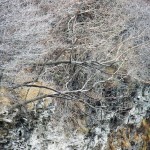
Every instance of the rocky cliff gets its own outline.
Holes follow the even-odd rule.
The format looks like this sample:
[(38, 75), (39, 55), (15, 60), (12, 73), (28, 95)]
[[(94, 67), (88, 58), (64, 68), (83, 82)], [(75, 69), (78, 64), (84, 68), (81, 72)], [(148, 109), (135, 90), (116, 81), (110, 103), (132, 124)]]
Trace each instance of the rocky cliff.
[(150, 45), (150, 4), (148, 0), (129, 0), (125, 1), (121, 0), (54, 0), (1, 0), (0, 3), (0, 149), (5, 150), (19, 150), (23, 149), (32, 150), (132, 150), (150, 150), (150, 85)]

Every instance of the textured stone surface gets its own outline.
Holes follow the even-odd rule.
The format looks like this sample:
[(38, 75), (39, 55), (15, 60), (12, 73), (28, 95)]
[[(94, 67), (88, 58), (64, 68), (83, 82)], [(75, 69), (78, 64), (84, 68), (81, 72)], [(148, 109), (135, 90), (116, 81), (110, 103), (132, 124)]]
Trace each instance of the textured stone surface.
[[(23, 149), (30, 150), (101, 150), (148, 150), (150, 147), (150, 85), (149, 75), (150, 49), (149, 45), (150, 39), (150, 6), (148, 1), (143, 0), (117, 0), (88, 1), (72, 0), (47, 0), (43, 1), (39, 0), (1, 0), (0, 3), (0, 101), (0, 149), (5, 150), (12, 149), (19, 150)], [(65, 99), (47, 97), (9, 111), (8, 110), (15, 104), (33, 99), (46, 94), (55, 94), (55, 91), (43, 87), (53, 88), (59, 91), (69, 91), (72, 101)], [(76, 61), (93, 61), (92, 67), (89, 62), (82, 67), (82, 69), (75, 65), (70, 65), (47, 66), (43, 69), (40, 64), (45, 63), (45, 61), (55, 61), (70, 60), (70, 58)], [(101, 82), (87, 93), (81, 92), (75, 94), (70, 92), (72, 90), (77, 90), (83, 87), (88, 88), (96, 82)], [(27, 85), (35, 85), (32, 87), (22, 85), (27, 82), (32, 82)], [(110, 80), (103, 82), (99, 81), (110, 78)]]

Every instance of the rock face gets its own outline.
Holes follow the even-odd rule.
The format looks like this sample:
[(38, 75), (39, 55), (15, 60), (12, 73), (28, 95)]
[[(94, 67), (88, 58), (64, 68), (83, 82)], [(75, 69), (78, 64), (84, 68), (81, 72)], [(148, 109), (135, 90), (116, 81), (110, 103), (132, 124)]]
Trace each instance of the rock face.
[(146, 150), (150, 149), (150, 86), (149, 74), (150, 50), (149, 46), (150, 40), (150, 6), (148, 1), (137, 0), (129, 1), (103, 0), (99, 1), (93, 0), (59, 0), (51, 1), (47, 0), (43, 1), (39, 0), (1, 0), (0, 3), (0, 103), (0, 149), (5, 150), (22, 150), (90, 150)]
[[(137, 149), (145, 147), (146, 150), (149, 146), (149, 142), (150, 138), (149, 132), (150, 128), (149, 123), (149, 111), (150, 105), (149, 101), (148, 88), (146, 88), (142, 96), (142, 88), (137, 90), (137, 95), (133, 98), (133, 102), (132, 107), (130, 104), (129, 111), (126, 105), (117, 113), (112, 109), (110, 113), (106, 113), (105, 110), (101, 110), (98, 106), (96, 108), (98, 112), (94, 114), (91, 112), (91, 116), (82, 118), (70, 118), (70, 122), (65, 123), (66, 116), (61, 117), (56, 115), (58, 112), (55, 102), (51, 103), (45, 107), (44, 102), (37, 103), (35, 109), (31, 111), (27, 112), (20, 111), (17, 109), (12, 112), (9, 115), (5, 114), (1, 117), (1, 149), (34, 149), (38, 150), (69, 149), (77, 149), (81, 150), (86, 149), (117, 149), (121, 148), (128, 149)], [(103, 118), (98, 120), (99, 116)], [(91, 122), (94, 121), (95, 125)], [(90, 111), (90, 109), (87, 110)]]

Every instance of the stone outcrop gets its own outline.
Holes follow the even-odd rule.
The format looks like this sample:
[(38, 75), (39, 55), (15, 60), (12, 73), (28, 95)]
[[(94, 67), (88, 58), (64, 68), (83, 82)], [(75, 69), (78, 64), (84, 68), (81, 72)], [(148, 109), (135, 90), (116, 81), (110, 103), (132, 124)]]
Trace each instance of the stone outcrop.
[(51, 1), (47, 0), (43, 1), (39, 0), (1, 0), (0, 3), (0, 105), (0, 149), (5, 150), (13, 149), (18, 150), (96, 150), (150, 150), (150, 97), (149, 64), (150, 48), (149, 50), (150, 34), (150, 6), (148, 1), (144, 0), (122, 1), (124, 0), (103, 0), (99, 1), (95, 0), (59, 0)]

